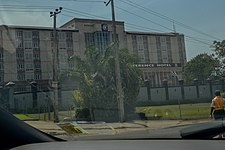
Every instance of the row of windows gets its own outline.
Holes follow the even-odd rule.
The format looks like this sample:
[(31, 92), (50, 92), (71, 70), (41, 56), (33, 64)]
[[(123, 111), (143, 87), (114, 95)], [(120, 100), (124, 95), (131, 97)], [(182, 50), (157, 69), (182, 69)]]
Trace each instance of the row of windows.
[[(24, 38), (25, 40), (38, 39), (39, 39), (39, 32), (37, 31), (16, 31), (16, 37), (19, 38)], [(57, 35), (60, 40), (72, 40), (73, 38), (72, 32), (57, 32)], [(53, 32), (50, 32), (50, 37), (53, 38), (54, 36)]]
[(40, 60), (40, 54), (38, 53), (34, 53), (34, 55), (31, 51), (30, 53), (24, 53), (26, 54), (21, 53), (17, 53), (16, 58), (17, 56), (17, 60), (24, 60), (24, 57), (26, 61)]
[[(73, 43), (71, 42), (59, 42), (59, 49), (73, 49)], [(52, 48), (54, 46), (52, 42)]]
[(23, 63), (19, 63), (21, 64), (17, 64), (17, 70), (20, 70), (33, 71), (35, 68), (36, 70), (41, 68), (41, 64), (37, 63), (33, 64), (34, 63), (28, 63), (24, 65)]
[(37, 31), (16, 31), (16, 36), (17, 38), (21, 38), (24, 37), (24, 39), (39, 38), (39, 32)]
[(91, 45), (95, 45), (101, 53), (105, 53), (104, 52), (108, 47), (109, 45), (112, 41), (112, 36), (111, 32), (96, 32), (94, 33), (85, 33), (85, 41), (86, 47), (93, 46)]
[(0, 82), (4, 82), (4, 76), (2, 75), (0, 75)]
[[(73, 38), (72, 32), (58, 32), (56, 33), (59, 40), (72, 40)], [(51, 39), (52, 38), (54, 38), (54, 34), (52, 31), (50, 34)]]
[(42, 78), (41, 74), (25, 74), (27, 75), (23, 74), (18, 74), (17, 76), (17, 80), (21, 81), (28, 80), (41, 80)]
[(150, 62), (149, 53), (148, 45), (147, 36), (137, 35), (132, 35), (132, 41), (134, 54), (138, 55), (139, 59), (140, 62), (145, 63)]
[(39, 42), (37, 41), (27, 41), (21, 42), (23, 41), (17, 41), (16, 44), (16, 48), (23, 49), (21, 48), (28, 49), (34, 49), (32, 48), (36, 49), (40, 47)]
[(0, 71), (3, 71), (4, 69), (4, 65), (2, 64), (0, 64)]
[(3, 60), (3, 53), (0, 53), (0, 60)]

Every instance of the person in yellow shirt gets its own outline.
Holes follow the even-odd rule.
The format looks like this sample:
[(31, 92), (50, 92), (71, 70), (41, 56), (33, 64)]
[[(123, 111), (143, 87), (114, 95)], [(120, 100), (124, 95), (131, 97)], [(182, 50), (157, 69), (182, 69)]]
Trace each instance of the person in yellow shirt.
[(212, 117), (213, 116), (215, 120), (221, 119), (225, 118), (225, 111), (224, 109), (225, 99), (222, 98), (219, 90), (216, 90), (215, 92), (215, 96), (212, 100), (211, 107), (210, 117)]

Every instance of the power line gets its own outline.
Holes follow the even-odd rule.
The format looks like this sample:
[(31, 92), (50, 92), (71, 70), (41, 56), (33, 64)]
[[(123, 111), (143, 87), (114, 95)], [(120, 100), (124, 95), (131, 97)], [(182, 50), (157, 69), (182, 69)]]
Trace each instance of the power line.
[[(3, 7), (9, 7), (13, 10), (2, 10), (0, 9), (0, 11), (14, 11), (11, 13), (16, 12), (49, 12), (45, 10), (33, 10), (34, 9), (49, 9), (53, 7), (54, 6), (33, 6), (15, 5), (0, 5), (0, 8)], [(81, 11), (75, 10), (68, 8), (63, 8), (65, 9), (64, 12), (68, 12), (67, 13), (79, 15), (87, 17), (95, 17), (103, 19), (109, 19), (104, 17), (96, 15)], [(138, 25), (130, 23), (125, 23), (128, 27), (140, 30), (140, 29), (143, 30), (143, 28), (155, 31), (164, 32), (166, 32), (161, 30), (151, 28)], [(171, 31), (173, 31), (173, 30), (167, 27), (143, 17), (135, 14), (124, 9), (117, 7), (117, 8), (122, 10), (135, 16), (151, 22)], [(185, 35), (186, 37), (199, 42), (203, 44), (210, 45), (209, 43), (205, 42), (206, 40), (190, 36), (186, 35)], [(69, 17), (74, 18), (73, 16), (66, 14), (62, 13), (64, 14), (61, 15)], [(22, 10), (20, 9), (31, 9), (32, 7), (32, 10)], [(16, 10), (17, 9), (18, 9), (20, 10)], [(144, 30), (147, 31), (149, 30)]]
[(173, 30), (165, 26), (155, 22), (151, 20), (136, 14), (136, 13), (131, 12), (125, 9), (121, 8), (117, 6), (115, 6), (116, 8), (121, 10), (125, 12), (133, 15), (139, 18), (143, 19), (152, 23), (159, 26), (171, 31), (173, 31)]
[[(115, 7), (117, 8), (128, 13), (133, 15), (137, 17), (145, 20), (150, 21), (150, 22), (160, 26), (171, 31), (173, 31), (173, 30), (167, 27), (155, 22), (151, 21), (151, 20), (144, 17), (138, 15), (134, 13), (124, 9), (117, 6)], [(211, 46), (211, 44), (205, 42), (194, 37), (193, 37), (186, 35), (184, 36), (188, 38), (194, 39), (199, 42), (203, 44), (205, 44)]]
[(66, 12), (72, 13), (76, 12), (75, 13), (85, 14), (91, 16), (92, 16), (103, 19), (109, 19), (101, 16), (100, 16), (89, 13), (76, 10), (75, 10), (68, 8), (63, 8), (67, 11)]
[(4, 11), (8, 13), (9, 12), (10, 13), (23, 12), (48, 12), (50, 11), (45, 11), (41, 10), (37, 11), (39, 10), (12, 10), (14, 11), (10, 10), (1, 10), (0, 8), (0, 11)]
[(190, 26), (184, 24), (169, 17), (161, 14), (148, 8), (142, 6), (129, 0), (123, 1), (125, 0), (119, 0), (122, 2), (127, 4), (131, 6), (142, 10), (153, 15), (158, 17), (162, 19), (164, 19), (173, 23), (177, 23), (176, 24), (181, 26), (185, 28), (193, 31), (198, 33), (209, 37), (215, 39), (220, 40), (222, 40), (218, 38), (211, 35), (198, 30)]
[(55, 7), (53, 6), (39, 6), (25, 5), (0, 5), (1, 8), (5, 8), (20, 9), (51, 9)]
[(94, 1), (90, 0), (54, 0), (57, 1), (65, 1), (63, 2), (68, 1), (81, 2), (104, 2), (106, 1), (102, 1), (98, 0), (100, 1), (92, 0)]
[(203, 41), (199, 40), (194, 37), (189, 36), (187, 35), (183, 35), (186, 37), (190, 39), (192, 39), (206, 45), (211, 46), (212, 44), (207, 43)]
[[(104, 19), (108, 19), (107, 18), (99, 16), (84, 12), (80, 11), (72, 10), (74, 9), (64, 8), (67, 9), (63, 11), (74, 14), (76, 14), (88, 17), (96, 17)], [(148, 29), (150, 30), (146, 30), (144, 31), (154, 30), (152, 31), (166, 32), (161, 30), (151, 28), (138, 25), (137, 25), (130, 23), (124, 23), (128, 25), (128, 27), (140, 30), (140, 29), (143, 30), (143, 28)], [(197, 41), (202, 44), (211, 46), (212, 45), (204, 41), (199, 38), (194, 37), (187, 35), (184, 36), (186, 37), (193, 40)], [(68, 15), (64, 15), (68, 17), (74, 18), (75, 17)], [(147, 20), (145, 19), (149, 20), (147, 18), (141, 17), (141, 18)], [(172, 29), (166, 27), (166, 29), (170, 29), (172, 31), (173, 31)], [(140, 17), (141, 16), (135, 15), (136, 17)], [(159, 25), (161, 26), (160, 23)], [(87, 15), (84, 15), (85, 14)]]
[(153, 30), (154, 31), (165, 32), (165, 31), (151, 28), (138, 25), (130, 23), (124, 23), (128, 25), (125, 26), (129, 26), (132, 27), (132, 26), (138, 29), (144, 30), (142, 29), (149, 29), (146, 31)]

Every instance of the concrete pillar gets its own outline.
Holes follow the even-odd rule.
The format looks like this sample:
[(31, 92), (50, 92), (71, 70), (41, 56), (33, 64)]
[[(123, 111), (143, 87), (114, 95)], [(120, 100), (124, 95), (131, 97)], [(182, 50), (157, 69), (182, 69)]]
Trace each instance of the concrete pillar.
[(148, 100), (151, 100), (151, 88), (150, 90), (151, 86), (151, 81), (149, 80), (147, 80), (143, 83), (145, 83), (145, 85), (147, 88)]
[(225, 91), (224, 87), (225, 89), (224, 83), (224, 79), (221, 79), (220, 81), (222, 88), (222, 92), (224, 92)]
[(165, 78), (163, 81), (163, 86), (165, 89), (166, 96), (166, 100), (169, 100), (169, 95), (168, 86), (168, 82)]
[(212, 85), (212, 81), (209, 77), (207, 80), (207, 81), (209, 85), (210, 92), (210, 96), (213, 97)]
[(31, 89), (33, 101), (33, 109), (36, 114), (38, 111), (37, 95), (37, 82), (35, 81), (33, 81), (29, 84), (31, 85)]
[(184, 81), (185, 80), (181, 79), (180, 78), (179, 83), (181, 89), (181, 93), (182, 99), (185, 99), (184, 86)]
[(200, 98), (199, 93), (199, 83), (198, 79), (194, 79), (194, 85), (196, 86), (197, 98)]
[(10, 99), (8, 99), (9, 105), (9, 110), (15, 111), (13, 110), (17, 109), (15, 108), (14, 95), (14, 91), (15, 83), (10, 81), (10, 83), (9, 81), (6, 85), (6, 87), (8, 91), (8, 96), (9, 94), (8, 98)]

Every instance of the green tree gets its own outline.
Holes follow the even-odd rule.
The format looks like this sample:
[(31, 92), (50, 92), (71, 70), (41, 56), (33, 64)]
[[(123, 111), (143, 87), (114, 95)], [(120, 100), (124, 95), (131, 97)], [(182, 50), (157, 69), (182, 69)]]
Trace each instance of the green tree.
[(219, 61), (211, 56), (205, 53), (204, 54), (200, 54), (195, 57), (188, 62), (184, 68), (184, 76), (186, 81), (190, 83), (191, 81), (192, 83), (194, 79), (198, 79), (199, 81), (204, 82), (209, 78), (215, 76), (215, 71), (216, 69), (219, 65)]
[[(116, 91), (115, 68), (115, 64), (111, 49), (107, 49), (104, 55), (100, 54), (94, 47), (89, 47), (85, 52), (85, 59), (81, 59), (80, 57), (73, 57), (76, 63), (76, 67), (74, 72), (72, 72), (73, 77), (79, 82), (79, 92), (78, 91), (75, 93), (79, 93), (79, 97), (83, 100), (82, 104), (90, 110), (92, 119), (96, 118), (95, 117), (95, 112), (99, 110), (104, 110), (104, 113), (101, 114), (103, 118), (111, 118), (117, 116), (117, 106), (118, 106), (116, 96), (117, 95)], [(119, 54), (120, 58), (121, 75), (122, 81), (122, 85), (124, 92), (124, 100), (126, 108), (131, 108), (135, 101), (139, 91), (141, 78), (141, 73), (139, 69), (134, 66), (134, 63), (138, 60), (134, 56), (130, 55), (127, 49), (121, 49)]]
[(220, 65), (218, 65), (220, 66), (216, 68), (216, 72), (215, 70), (217, 77), (216, 75), (217, 79), (221, 79), (224, 78), (225, 70), (225, 40), (221, 41), (222, 42), (218, 41), (214, 41), (213, 46), (214, 50), (213, 48), (214, 52), (213, 57), (218, 60)]

